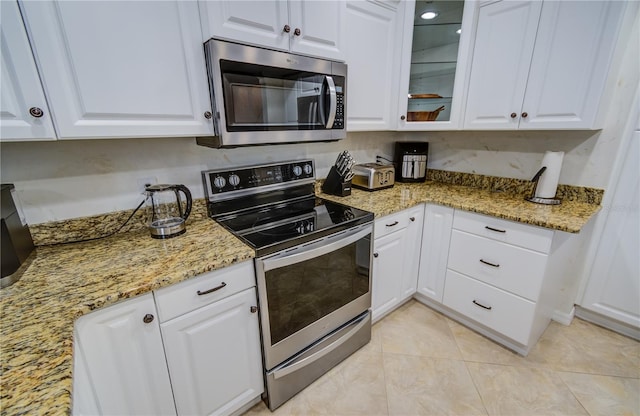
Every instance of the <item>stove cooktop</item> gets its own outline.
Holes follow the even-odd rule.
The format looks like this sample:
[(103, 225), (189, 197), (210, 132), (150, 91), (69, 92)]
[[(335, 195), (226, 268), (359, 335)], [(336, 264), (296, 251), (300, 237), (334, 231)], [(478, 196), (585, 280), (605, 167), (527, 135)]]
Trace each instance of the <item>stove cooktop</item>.
[(373, 222), (373, 213), (315, 197), (315, 167), (312, 159), (272, 164), (242, 167), (226, 170), (210, 170), (202, 172), (203, 182), (209, 216), (215, 220), (256, 250), (256, 256), (262, 256), (301, 244), (369, 222)]
[(251, 209), (228, 215), (215, 216), (214, 219), (250, 246), (255, 249), (258, 256), (266, 255), (317, 239), (365, 223), (373, 221), (373, 214), (369, 212), (312, 196), (298, 200), (286, 202), (266, 207)]

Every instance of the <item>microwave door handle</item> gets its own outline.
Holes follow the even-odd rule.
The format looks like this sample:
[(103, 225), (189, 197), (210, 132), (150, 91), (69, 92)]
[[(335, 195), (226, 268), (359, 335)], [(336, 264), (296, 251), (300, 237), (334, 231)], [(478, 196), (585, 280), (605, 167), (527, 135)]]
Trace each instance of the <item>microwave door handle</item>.
[(332, 128), (335, 119), (337, 108), (337, 95), (336, 91), (335, 84), (331, 76), (325, 76), (324, 82), (327, 86), (329, 94), (329, 109), (327, 118), (325, 126), (328, 129)]

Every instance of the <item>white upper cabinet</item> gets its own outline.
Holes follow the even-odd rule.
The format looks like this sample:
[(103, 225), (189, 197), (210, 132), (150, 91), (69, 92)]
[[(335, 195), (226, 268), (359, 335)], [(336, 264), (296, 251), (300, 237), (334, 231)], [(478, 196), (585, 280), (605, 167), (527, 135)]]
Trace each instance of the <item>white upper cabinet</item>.
[(5, 141), (45, 140), (55, 140), (56, 136), (48, 106), (45, 97), (18, 6), (16, 1), (0, 1), (0, 34), (2, 47), (0, 56), (2, 85), (0, 107), (0, 140)]
[(345, 38), (346, 51), (346, 60), (348, 64), (348, 78), (347, 83), (349, 91), (347, 118), (347, 131), (373, 131), (392, 130), (395, 126), (395, 115), (397, 111), (394, 105), (397, 101), (401, 51), (400, 45), (402, 41), (405, 2), (398, 3), (355, 0), (348, 0), (346, 10), (346, 23), (351, 33)]
[(257, 1), (229, 1), (199, 0), (203, 37), (202, 41), (214, 37), (234, 41), (337, 60), (344, 60), (344, 22), (346, 13), (346, 0), (328, 1), (293, 1), (279, 0)]
[[(466, 82), (471, 54), (471, 43), (477, 17), (478, 3), (473, 0), (442, 0), (426, 1), (421, 0), (414, 2), (407, 2), (404, 21), (404, 34), (402, 42), (401, 68), (399, 76), (397, 110), (392, 114), (398, 130), (449, 130), (461, 128)], [(421, 17), (427, 12), (433, 13), (431, 20)]]
[(203, 37), (203, 42), (213, 37), (268, 47), (283, 50), (289, 50), (289, 39), (292, 33), (286, 33), (284, 29), (287, 24), (290, 28), (288, 12), (288, 5), (286, 0), (254, 1), (214, 1), (199, 0), (199, 4)]
[(483, 5), (480, 10), (471, 71), (464, 125), (465, 129), (581, 129), (599, 128), (595, 124), (626, 2), (592, 1), (535, 1), (529, 2), (503, 1)]
[(87, 138), (191, 136), (213, 134), (213, 125), (205, 116), (211, 109), (199, 21), (198, 8), (196, 2), (168, 1), (134, 1), (36, 2), (26, 1), (21, 4), (25, 24), (32, 43), (34, 54), (53, 113), (59, 139)]

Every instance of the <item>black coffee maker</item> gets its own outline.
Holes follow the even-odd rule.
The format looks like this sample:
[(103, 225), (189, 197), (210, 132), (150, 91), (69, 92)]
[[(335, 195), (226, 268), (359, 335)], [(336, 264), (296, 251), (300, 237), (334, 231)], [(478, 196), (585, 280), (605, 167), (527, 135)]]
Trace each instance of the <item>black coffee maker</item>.
[(428, 142), (395, 142), (395, 168), (396, 182), (425, 182), (427, 169), (428, 146)]

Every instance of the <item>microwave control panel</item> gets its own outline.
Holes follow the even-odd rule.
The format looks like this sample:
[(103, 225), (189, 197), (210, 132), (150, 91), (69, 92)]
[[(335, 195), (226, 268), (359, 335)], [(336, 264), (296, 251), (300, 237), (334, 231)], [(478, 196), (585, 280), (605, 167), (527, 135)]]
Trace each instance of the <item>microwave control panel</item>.
[(344, 94), (343, 85), (336, 85), (336, 101), (337, 103), (336, 108), (336, 112), (335, 117), (332, 128), (335, 129), (343, 129), (344, 127), (345, 108), (344, 99)]

